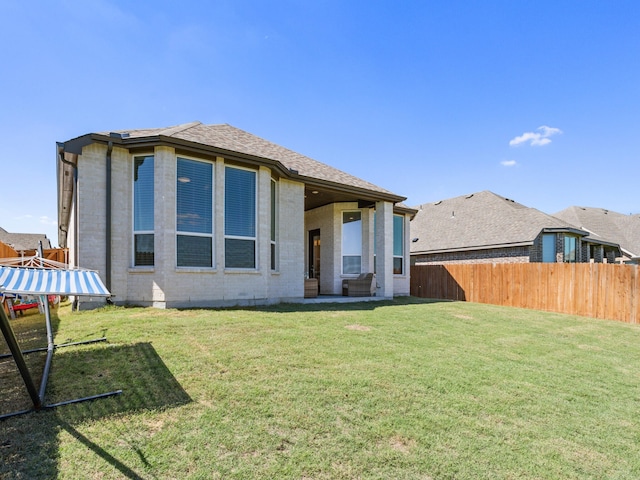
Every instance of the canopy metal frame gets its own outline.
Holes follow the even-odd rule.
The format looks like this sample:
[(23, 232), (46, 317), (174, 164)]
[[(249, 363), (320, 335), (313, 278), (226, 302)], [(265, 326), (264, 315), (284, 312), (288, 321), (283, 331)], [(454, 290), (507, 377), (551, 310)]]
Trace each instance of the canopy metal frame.
[[(9, 357), (13, 357), (33, 405), (30, 409), (22, 410), (0, 415), (0, 420), (45, 409), (52, 409), (60, 406), (109, 397), (121, 394), (123, 390), (118, 390), (91, 396), (82, 397), (55, 403), (47, 404), (45, 400), (46, 390), (54, 352), (57, 348), (106, 341), (104, 337), (91, 340), (56, 345), (54, 342), (48, 298), (48, 294), (58, 294), (58, 292), (47, 292), (39, 297), (44, 310), (47, 336), (47, 347), (30, 350), (22, 351), (4, 308), (0, 307), (0, 328), (11, 353), (0, 356), (0, 359)], [(47, 355), (39, 388), (37, 388), (25, 361), (24, 354), (47, 350)], [(30, 264), (26, 265), (23, 258), (22, 266), (45, 268), (45, 261), (42, 257), (41, 245), (38, 254), (35, 258), (35, 262), (30, 260)], [(53, 268), (61, 268), (60, 264)], [(51, 261), (47, 266), (51, 268)], [(8, 293), (12, 291), (4, 290)]]

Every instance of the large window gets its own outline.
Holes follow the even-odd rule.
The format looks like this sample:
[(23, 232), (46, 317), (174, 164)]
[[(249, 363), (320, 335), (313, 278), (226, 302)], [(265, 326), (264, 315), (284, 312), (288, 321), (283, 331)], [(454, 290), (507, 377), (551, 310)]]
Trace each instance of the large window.
[[(398, 275), (404, 274), (404, 216), (400, 215), (393, 215), (393, 274)], [(373, 215), (374, 223), (374, 274), (375, 272), (376, 265), (377, 233), (377, 215), (375, 211)]]
[(134, 262), (135, 266), (154, 266), (154, 158), (151, 154), (150, 156), (138, 156), (134, 157), (134, 180), (133, 191), (134, 203), (133, 209)]
[(398, 215), (393, 215), (393, 273), (399, 275), (404, 274), (404, 216)]
[(272, 178), (271, 183), (271, 206), (270, 210), (271, 214), (270, 243), (270, 264), (271, 270), (277, 270), (277, 228), (278, 224), (277, 211), (277, 183)]
[(577, 238), (572, 236), (564, 236), (564, 262), (575, 263), (577, 260)]
[(361, 273), (362, 257), (362, 227), (361, 212), (358, 211), (354, 212), (343, 212), (342, 239), (342, 274), (357, 274)]
[(542, 239), (542, 261), (545, 263), (556, 263), (556, 234), (543, 234)]
[(213, 223), (212, 219), (213, 203), (213, 164), (182, 158), (177, 158), (177, 165), (176, 209), (177, 247), (177, 267), (213, 267)]
[(256, 197), (257, 175), (255, 171), (231, 167), (225, 167), (225, 268), (256, 268)]

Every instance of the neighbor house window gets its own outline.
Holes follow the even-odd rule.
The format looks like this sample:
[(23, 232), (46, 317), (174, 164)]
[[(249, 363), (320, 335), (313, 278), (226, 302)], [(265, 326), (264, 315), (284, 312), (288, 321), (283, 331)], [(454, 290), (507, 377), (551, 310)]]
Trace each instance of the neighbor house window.
[(342, 239), (342, 274), (357, 274), (361, 273), (362, 257), (362, 227), (361, 212), (358, 211), (354, 212), (343, 212)]
[(564, 253), (563, 257), (564, 262), (575, 263), (577, 260), (577, 238), (570, 236), (564, 236)]
[(134, 266), (154, 266), (154, 157), (151, 155), (148, 156), (138, 156), (134, 157), (134, 176), (133, 195), (134, 199), (133, 214), (134, 258)]
[(225, 167), (225, 268), (256, 268), (256, 200), (257, 172), (233, 167)]
[(404, 274), (404, 216), (398, 215), (393, 215), (393, 273), (399, 275)]
[(276, 181), (272, 179), (271, 184), (270, 210), (271, 214), (270, 237), (270, 264), (271, 270), (277, 270), (277, 244), (276, 240), (277, 236), (277, 225), (278, 221), (277, 212), (277, 185)]
[(542, 239), (542, 261), (545, 263), (556, 263), (556, 234), (543, 234)]
[(177, 158), (176, 208), (177, 248), (177, 267), (213, 267), (213, 223), (212, 219), (213, 203), (213, 165), (209, 163), (181, 158)]

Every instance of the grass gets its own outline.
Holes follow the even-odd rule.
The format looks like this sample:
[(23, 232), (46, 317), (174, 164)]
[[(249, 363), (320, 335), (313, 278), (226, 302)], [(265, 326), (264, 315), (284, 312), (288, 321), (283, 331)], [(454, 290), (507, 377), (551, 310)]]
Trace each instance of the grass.
[[(90, 312), (72, 312), (63, 306), (54, 317), (57, 343), (107, 336), (109, 342), (56, 350), (47, 396), (49, 403), (121, 388), (124, 394), (0, 421), (0, 479), (64, 478), (225, 479), (268, 478), (315, 479), (410, 479), (545, 478), (640, 479), (640, 327), (633, 325), (541, 312), (466, 303), (433, 303), (407, 299), (393, 302), (332, 305), (285, 305), (261, 309), (183, 311), (112, 307)], [(11, 361), (0, 361), (1, 413), (30, 406)], [(29, 314), (13, 323), (24, 348), (42, 335), (43, 317)], [(35, 371), (41, 368), (44, 356), (35, 353), (28, 358)]]

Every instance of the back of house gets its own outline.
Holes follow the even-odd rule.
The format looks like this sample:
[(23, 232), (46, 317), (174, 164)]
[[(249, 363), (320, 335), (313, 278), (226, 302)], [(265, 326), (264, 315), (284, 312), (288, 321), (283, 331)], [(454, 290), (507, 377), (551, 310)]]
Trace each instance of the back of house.
[[(409, 294), (409, 221), (415, 210), (402, 204), (403, 197), (340, 170), (297, 153), (229, 125), (205, 125), (195, 122), (171, 127), (91, 133), (58, 144), (58, 213), (60, 229), (59, 245), (69, 248), (71, 264), (99, 271), (115, 303), (157, 306), (161, 308), (267, 304), (301, 300), (305, 295), (305, 278), (313, 279), (319, 295), (342, 295), (342, 281), (366, 273), (375, 273), (375, 297), (383, 298)], [(100, 304), (101, 299), (84, 300), (86, 308)]]

